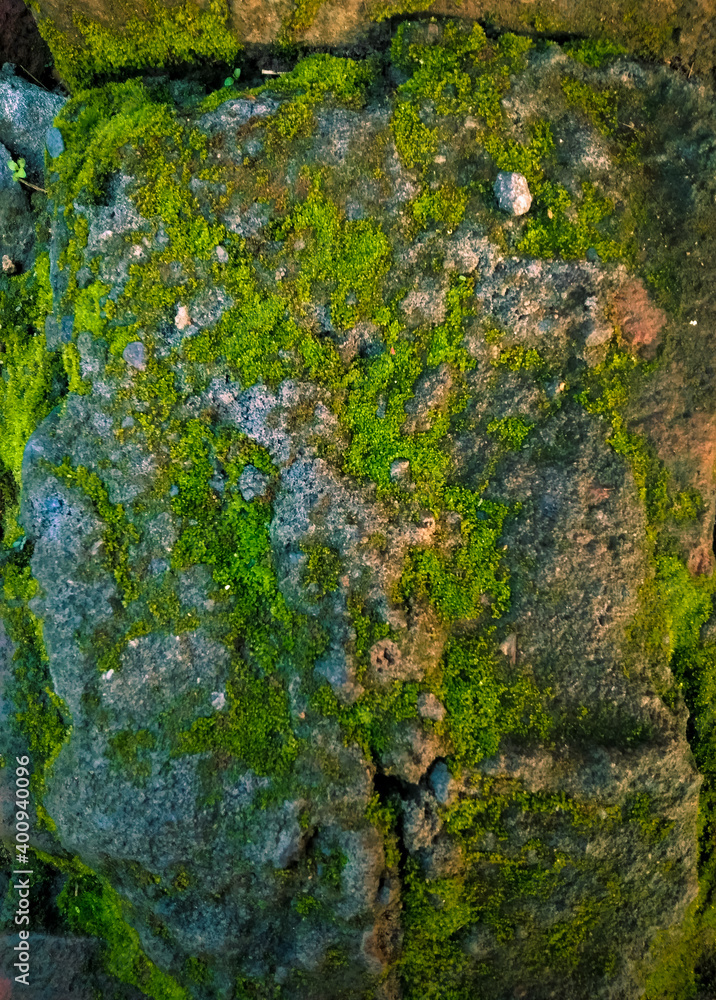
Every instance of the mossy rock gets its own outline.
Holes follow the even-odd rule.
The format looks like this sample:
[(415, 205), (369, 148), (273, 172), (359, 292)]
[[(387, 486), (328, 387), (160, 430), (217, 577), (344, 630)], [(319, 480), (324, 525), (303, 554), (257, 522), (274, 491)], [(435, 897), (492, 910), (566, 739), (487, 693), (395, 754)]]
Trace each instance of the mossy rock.
[[(12, 695), (18, 710), (5, 758), (25, 742), (33, 756), (33, 815), (55, 847), (45, 855), (67, 879), (58, 898), (66, 928), (104, 939), (108, 972), (151, 997), (421, 998), (674, 996), (682, 981), (709, 996), (714, 756), (710, 721), (714, 417), (712, 351), (716, 114), (708, 91), (665, 68), (631, 61), (612, 44), (559, 46), (507, 34), (491, 41), (475, 23), (404, 21), (391, 41), (392, 74), (375, 61), (312, 54), (270, 84), (173, 103), (170, 77), (128, 79), (77, 92), (56, 119), (66, 150), (46, 167), (52, 238), (32, 279), (4, 279), (2, 304), (32, 319), (9, 327), (2, 418), (6, 430), (2, 615), (15, 648)], [(523, 218), (500, 212), (492, 190), (499, 170), (524, 174), (534, 202)], [(42, 319), (72, 317), (71, 344), (46, 344)]]

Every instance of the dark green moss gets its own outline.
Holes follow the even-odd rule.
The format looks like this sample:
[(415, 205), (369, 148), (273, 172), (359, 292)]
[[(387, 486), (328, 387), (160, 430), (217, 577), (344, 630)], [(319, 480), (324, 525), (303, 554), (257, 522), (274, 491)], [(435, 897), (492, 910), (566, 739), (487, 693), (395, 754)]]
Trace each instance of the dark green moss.
[(307, 542), (301, 548), (308, 558), (302, 577), (302, 584), (310, 589), (311, 596), (316, 600), (337, 589), (342, 568), (342, 564), (339, 553), (333, 549), (315, 542)]
[(110, 758), (121, 771), (125, 775), (138, 785), (143, 785), (151, 773), (151, 763), (146, 758), (146, 752), (155, 748), (156, 744), (156, 737), (149, 730), (124, 730), (109, 739), (109, 743), (111, 750)]
[(138, 584), (129, 571), (129, 547), (132, 542), (139, 542), (140, 534), (125, 513), (123, 505), (110, 503), (107, 490), (100, 477), (83, 466), (72, 467), (67, 455), (60, 466), (50, 466), (47, 470), (69, 486), (76, 486), (90, 499), (99, 517), (105, 525), (103, 536), (103, 551), (106, 568), (111, 571), (122, 593), (124, 606), (138, 596)]

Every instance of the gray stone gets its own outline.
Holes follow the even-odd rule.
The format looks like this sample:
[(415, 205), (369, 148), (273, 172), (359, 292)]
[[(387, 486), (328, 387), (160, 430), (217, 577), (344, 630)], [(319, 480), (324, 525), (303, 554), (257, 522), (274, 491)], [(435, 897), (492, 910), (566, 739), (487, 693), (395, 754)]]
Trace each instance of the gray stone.
[(432, 769), (429, 776), (429, 785), (438, 802), (442, 805), (447, 804), (457, 791), (457, 785), (444, 761), (438, 761)]
[(48, 91), (18, 76), (7, 68), (12, 64), (5, 64), (0, 74), (0, 140), (11, 152), (14, 159), (25, 158), (28, 178), (32, 183), (42, 185), (44, 181), (44, 159), (45, 137), (55, 118), (66, 102), (66, 98)]
[(406, 459), (396, 459), (391, 463), (390, 470), (390, 476), (393, 481), (406, 482), (410, 479), (410, 461)]
[(54, 126), (47, 130), (45, 138), (45, 145), (50, 157), (55, 158), (62, 154), (65, 148), (64, 142), (61, 131), (58, 127)]
[(59, 323), (55, 315), (51, 314), (47, 316), (45, 323), (45, 330), (46, 342), (48, 350), (54, 350), (59, 346), (63, 344), (71, 343), (74, 324), (74, 318), (71, 314), (60, 317)]
[(447, 713), (445, 707), (432, 692), (422, 692), (418, 699), (418, 711), (421, 717), (429, 719), (436, 722), (442, 721)]
[(128, 344), (125, 348), (122, 356), (127, 364), (136, 369), (142, 371), (146, 370), (146, 349), (144, 344), (140, 341), (135, 341)]
[(245, 466), (240, 476), (238, 485), (243, 498), (248, 502), (250, 502), (265, 495), (270, 478), (259, 470), (254, 466), (249, 464)]
[(20, 183), (14, 180), (7, 162), (13, 158), (7, 148), (0, 143), (0, 257), (8, 257), (16, 266), (20, 264), (23, 271), (30, 267), (34, 259), (36, 237), (34, 216), (31, 210), (27, 189)]
[(521, 174), (514, 172), (508, 172), (500, 171), (494, 184), (494, 192), (501, 210), (515, 216), (525, 215), (531, 207), (532, 198), (526, 178)]

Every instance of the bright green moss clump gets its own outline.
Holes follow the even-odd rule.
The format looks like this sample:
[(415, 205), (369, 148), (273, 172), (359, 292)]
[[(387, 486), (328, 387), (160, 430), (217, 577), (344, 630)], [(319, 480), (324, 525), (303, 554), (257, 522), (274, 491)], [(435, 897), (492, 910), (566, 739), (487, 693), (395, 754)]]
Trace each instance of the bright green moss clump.
[(410, 169), (417, 167), (425, 168), (437, 151), (437, 137), (436, 130), (427, 128), (423, 123), (417, 110), (412, 104), (406, 101), (400, 101), (396, 106), (391, 124), (397, 149), (405, 165)]
[(524, 55), (533, 44), (531, 40), (506, 33), (492, 46), (480, 25), (475, 24), (468, 33), (456, 22), (448, 21), (443, 24), (440, 40), (435, 44), (413, 40), (416, 26), (410, 21), (400, 25), (394, 37), (391, 49), (392, 61), (412, 77), (397, 89), (400, 99), (417, 103), (430, 100), (438, 114), (447, 115), (472, 113), (479, 115), (491, 129), (503, 120), (499, 101), (509, 87), (509, 76), (524, 65)]
[(227, 26), (228, 9), (224, 0), (211, 0), (201, 9), (189, 2), (168, 9), (150, 0), (148, 5), (151, 12), (148, 20), (132, 16), (121, 32), (116, 33), (78, 11), (72, 14), (73, 23), (82, 36), (82, 44), (75, 46), (69, 44), (49, 19), (38, 18), (38, 28), (51, 50), (60, 75), (73, 92), (90, 85), (98, 78), (123, 71), (169, 66), (199, 61), (234, 62), (241, 48)]
[(17, 497), (21, 484), (21, 469), (23, 452), (27, 441), (37, 426), (57, 403), (64, 388), (62, 364), (58, 354), (47, 352), (44, 330), (45, 320), (52, 308), (52, 295), (49, 279), (49, 253), (39, 254), (33, 270), (7, 280), (7, 290), (0, 290), (0, 339), (3, 349), (0, 359), (0, 474), (5, 484), (1, 491), (4, 544), (11, 544), (22, 533), (15, 522)]
[(12, 664), (12, 679), (4, 695), (16, 708), (14, 721), (23, 741), (23, 752), (29, 752), (32, 763), (30, 785), (40, 823), (50, 829), (54, 828), (52, 821), (43, 808), (42, 803), (47, 773), (71, 733), (71, 721), (67, 707), (52, 688), (47, 655), (42, 634), (42, 622), (27, 608), (27, 602), (37, 592), (37, 583), (32, 577), (25, 552), (18, 552), (2, 571), (3, 599), (0, 603), (0, 611), (7, 634), (17, 647)]
[(391, 254), (389, 242), (379, 226), (367, 220), (349, 221), (341, 220), (335, 205), (322, 194), (320, 179), (316, 178), (309, 194), (276, 228), (276, 238), (287, 238), (294, 258), (301, 269), (294, 285), (299, 302), (308, 302), (316, 284), (327, 285), (331, 291), (331, 321), (337, 328), (348, 329), (378, 304), (380, 286), (389, 266)]
[(464, 190), (451, 186), (444, 186), (435, 191), (424, 191), (411, 205), (413, 216), (420, 226), (424, 228), (428, 222), (435, 222), (444, 224), (449, 235), (460, 224), (464, 216), (469, 196)]
[(133, 985), (153, 1000), (189, 1000), (189, 995), (172, 977), (163, 972), (148, 959), (142, 950), (138, 934), (124, 919), (122, 900), (106, 880), (96, 875), (76, 859), (72, 863), (60, 862), (61, 869), (68, 870), (68, 878), (57, 899), (57, 905), (72, 932), (98, 937), (105, 942), (104, 961), (107, 972), (122, 982)]
[(509, 449), (520, 450), (529, 436), (533, 427), (532, 423), (519, 416), (509, 416), (491, 421), (488, 425), (487, 432), (494, 435)]
[(338, 102), (357, 109), (363, 106), (365, 99), (365, 89), (374, 78), (375, 68), (371, 61), (359, 61), (323, 54), (309, 55), (299, 62), (294, 69), (263, 89), (293, 93), (295, 101), (313, 105), (318, 104), (330, 95)]
[(591, 85), (574, 78), (564, 78), (561, 82), (561, 86), (569, 104), (580, 108), (590, 119), (600, 132), (606, 135), (611, 135), (617, 127), (617, 99), (614, 91), (596, 89)]
[(624, 54), (628, 51), (622, 46), (606, 38), (587, 38), (572, 42), (568, 42), (563, 45), (563, 50), (569, 54), (575, 60), (589, 66), (597, 68), (601, 67), (609, 58)]
[(448, 713), (448, 723), (456, 760), (461, 765), (475, 766), (484, 758), (497, 754), (503, 736), (516, 735), (544, 740), (550, 732), (551, 724), (542, 704), (542, 698), (532, 679), (526, 676), (508, 677), (504, 669), (500, 669), (490, 630), (478, 639), (451, 639), (443, 659), (439, 689)]
[(449, 487), (444, 492), (445, 508), (461, 514), (461, 532), (463, 544), (454, 548), (448, 557), (443, 557), (434, 549), (411, 549), (397, 592), (403, 600), (427, 599), (446, 622), (477, 618), (484, 610), (484, 596), (492, 607), (492, 617), (501, 617), (509, 605), (510, 587), (500, 568), (500, 556), (496, 544), (501, 535), (504, 521), (508, 514), (508, 507), (481, 498), (479, 493), (460, 487)]

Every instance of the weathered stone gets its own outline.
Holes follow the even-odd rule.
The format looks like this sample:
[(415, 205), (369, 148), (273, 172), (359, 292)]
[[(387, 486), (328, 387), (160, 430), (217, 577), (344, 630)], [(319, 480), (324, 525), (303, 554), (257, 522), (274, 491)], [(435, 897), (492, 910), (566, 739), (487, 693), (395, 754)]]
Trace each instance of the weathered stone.
[(55, 158), (61, 155), (65, 148), (64, 143), (60, 129), (53, 126), (47, 130), (45, 138), (45, 146), (51, 158)]
[(513, 172), (506, 172), (500, 171), (497, 176), (494, 186), (495, 197), (501, 210), (515, 216), (521, 216), (528, 212), (532, 203), (532, 198), (526, 178), (521, 174)]
[(127, 364), (136, 369), (142, 371), (146, 370), (146, 349), (144, 344), (140, 341), (136, 341), (127, 345), (123, 352), (123, 357)]
[[(151, 182), (128, 144), (115, 152), (118, 166), (97, 204), (79, 195), (74, 211), (88, 220), (88, 244), (61, 258), (75, 232), (69, 212), (53, 215), (49, 270), (55, 310), (44, 326), (51, 351), (74, 342), (90, 392), (67, 394), (33, 432), (23, 455), (20, 521), (38, 590), (27, 607), (41, 619), (50, 683), (73, 721), (47, 775), (44, 800), (60, 845), (116, 885), (146, 953), (162, 970), (183, 970), (200, 954), (218, 990), (285, 994), (289, 1000), (375, 993), (384, 1000), (452, 989), (479, 995), (487, 962), (495, 991), (536, 998), (639, 996), (644, 958), (655, 930), (679, 922), (696, 892), (696, 812), (700, 781), (686, 740), (686, 712), (665, 652), (637, 644), (656, 629), (639, 625), (644, 589), (654, 582), (650, 540), (656, 529), (641, 476), (615, 442), (600, 381), (617, 347), (621, 373), (665, 343), (664, 374), (618, 414), (624, 428), (655, 444), (684, 492), (698, 483), (708, 515), (668, 518), (670, 580), (710, 566), (716, 433), (710, 408), (683, 418), (687, 369), (655, 290), (609, 252), (608, 237), (593, 233), (604, 260), (584, 248), (539, 260), (515, 249), (534, 219), (497, 222), (490, 196), (475, 195), (454, 231), (430, 223), (414, 238), (407, 203), (431, 188), (402, 162), (389, 130), (394, 104), (379, 97), (362, 111), (317, 105), (315, 133), (274, 157), (267, 138), (287, 95), (232, 99), (208, 115), (195, 113), (185, 93), (181, 111), (223, 150), (215, 192), (197, 177), (186, 183), (210, 229), (191, 253), (172, 261), (176, 221), (143, 218), (131, 199)], [(708, 233), (713, 123), (707, 97), (666, 70), (619, 61), (616, 72), (578, 68), (588, 79), (659, 93), (692, 123), (667, 140), (650, 137), (645, 171), (672, 178), (662, 159), (690, 152), (702, 188), (689, 221)], [(558, 181), (580, 209), (585, 175), (616, 203), (628, 204), (628, 168), (601, 172), (611, 147), (584, 116), (565, 106), (556, 141), (579, 119), (581, 157), (558, 159)], [(509, 131), (554, 101), (569, 55), (535, 51), (505, 98)], [(435, 945), (438, 983), (409, 980), (424, 930), (412, 916), (428, 906), (458, 920), (459, 963)], [(432, 166), (455, 179), (496, 165), (474, 159), (474, 134), (463, 116)], [(601, 922), (562, 968), (538, 935), (572, 927), (586, 906)], [(360, 264), (379, 231), (389, 235), (388, 277), (369, 309)], [(166, 287), (147, 313), (121, 295), (128, 280), (149, 263)], [(72, 274), (81, 292), (91, 292), (97, 259), (116, 317), (86, 293), (70, 317), (60, 310)], [(307, 183), (303, 167), (323, 163), (336, 212)], [(707, 292), (686, 299), (710, 350)], [(319, 243), (334, 225), (338, 278)], [(511, 921), (514, 936), (485, 930), (485, 905), (492, 921)], [(444, 29), (427, 21), (414, 30), (438, 46)], [(128, 326), (134, 339), (123, 351), (142, 378), (116, 362)], [(57, 382), (67, 382), (74, 353), (65, 351)], [(528, 873), (540, 892), (513, 895)], [(609, 952), (609, 977), (592, 972)], [(153, 366), (136, 353), (147, 337)]]
[(5, 63), (0, 72), (0, 140), (10, 151), (15, 159), (21, 157), (25, 159), (27, 176), (31, 182), (41, 185), (44, 179), (44, 151), (45, 137), (57, 114), (66, 102), (66, 98), (46, 91), (15, 74), (13, 64)]

